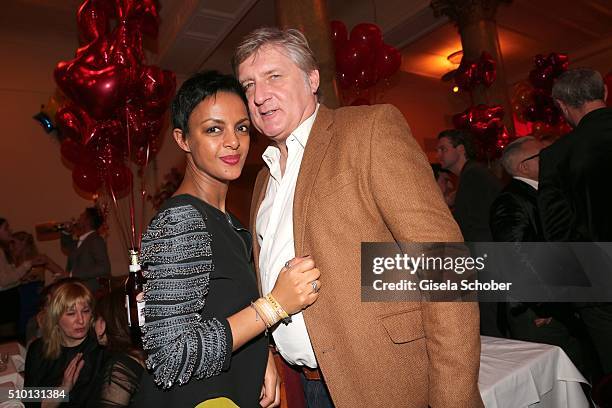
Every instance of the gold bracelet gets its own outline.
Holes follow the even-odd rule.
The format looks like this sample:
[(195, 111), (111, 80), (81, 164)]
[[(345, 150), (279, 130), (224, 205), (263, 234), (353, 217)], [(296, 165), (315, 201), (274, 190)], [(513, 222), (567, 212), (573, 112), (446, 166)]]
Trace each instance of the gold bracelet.
[(267, 328), (271, 327), (279, 321), (280, 319), (276, 314), (273, 308), (265, 298), (260, 298), (251, 304), (253, 307), (264, 322)]
[(265, 299), (270, 303), (280, 320), (286, 325), (287, 325), (291, 322), (291, 318), (288, 313), (287, 313), (273, 296), (270, 292), (269, 294), (265, 296)]

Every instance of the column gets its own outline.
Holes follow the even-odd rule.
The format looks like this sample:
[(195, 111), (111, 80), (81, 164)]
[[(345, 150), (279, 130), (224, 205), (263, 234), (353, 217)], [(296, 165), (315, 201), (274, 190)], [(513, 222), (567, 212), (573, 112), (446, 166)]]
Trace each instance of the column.
[(511, 3), (512, 0), (432, 0), (431, 5), (437, 17), (445, 15), (457, 25), (461, 40), (464, 58), (471, 60), (477, 60), (483, 51), (488, 52), (496, 62), (497, 79), (489, 88), (479, 85), (473, 91), (474, 104), (501, 105), (505, 110), (504, 123), (510, 132), (514, 134), (514, 128), (510, 101), (504, 67), (495, 18), (498, 6), (502, 3)]
[(326, 0), (275, 0), (277, 23), (280, 28), (297, 28), (305, 34), (311, 48), (315, 54), (320, 68), (320, 91), (322, 95), (321, 101), (330, 108), (335, 108), (339, 106), (339, 99), (335, 76), (335, 59), (330, 35), (330, 31)]

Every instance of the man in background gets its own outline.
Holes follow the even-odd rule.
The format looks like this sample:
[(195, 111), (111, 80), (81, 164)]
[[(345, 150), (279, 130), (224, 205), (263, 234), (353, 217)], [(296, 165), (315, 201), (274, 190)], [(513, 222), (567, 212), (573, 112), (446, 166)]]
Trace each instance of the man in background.
[(458, 177), (458, 184), (455, 198), (453, 214), (461, 229), (465, 242), (488, 242), (492, 240), (489, 224), (489, 212), (491, 204), (501, 189), (501, 183), (488, 169), (475, 160), (475, 153), (470, 134), (463, 130), (452, 129), (442, 131), (438, 136), (438, 144), (436, 149), (439, 162), (442, 168), (450, 171)]
[[(501, 162), (505, 171), (513, 178), (495, 200), (491, 208), (491, 230), (494, 241), (505, 242), (544, 242), (544, 236), (537, 205), (539, 162), (539, 155), (544, 144), (531, 136), (524, 136), (510, 143), (503, 151)], [(514, 339), (560, 346), (584, 374), (588, 373), (584, 361), (584, 351), (577, 336), (583, 337), (581, 322), (574, 315), (569, 303), (523, 303), (510, 301), (499, 305), (504, 308), (510, 335)]]
[(89, 207), (85, 209), (71, 229), (62, 231), (60, 241), (62, 249), (68, 256), (66, 270), (72, 277), (81, 278), (94, 294), (99, 288), (98, 278), (103, 277), (107, 278), (110, 277), (110, 263), (107, 251), (106, 243), (97, 231), (102, 225), (104, 220), (100, 210), (95, 207)]
[[(609, 184), (612, 173), (612, 109), (605, 106), (608, 91), (599, 72), (584, 68), (565, 71), (554, 83), (552, 97), (568, 122), (575, 129), (541, 152), (540, 157), (538, 204), (546, 240), (557, 242), (612, 242), (612, 189)], [(597, 351), (603, 374), (612, 373), (612, 305), (608, 303), (579, 304), (580, 315), (586, 326)], [(610, 279), (612, 279), (612, 271), (606, 271)]]
[[(458, 177), (458, 181), (453, 210), (453, 215), (459, 226), (466, 242), (491, 242), (492, 238), (489, 224), (490, 210), (491, 205), (501, 189), (501, 183), (488, 169), (475, 160), (475, 153), (471, 138), (471, 134), (464, 130), (450, 129), (441, 132), (438, 136), (437, 155), (442, 168), (447, 169)], [(496, 337), (504, 337), (506, 328), (503, 312), (497, 303), (487, 302), (480, 302), (480, 326), (481, 334)]]

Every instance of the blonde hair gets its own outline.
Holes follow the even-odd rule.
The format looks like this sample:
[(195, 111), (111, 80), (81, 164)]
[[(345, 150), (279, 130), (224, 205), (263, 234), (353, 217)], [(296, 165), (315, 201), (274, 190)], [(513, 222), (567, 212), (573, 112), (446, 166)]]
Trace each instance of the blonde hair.
[(46, 305), (42, 327), (43, 353), (45, 358), (50, 359), (55, 359), (59, 357), (62, 343), (63, 335), (59, 326), (59, 321), (65, 312), (79, 301), (83, 301), (87, 303), (92, 311), (91, 326), (93, 323), (93, 315), (94, 301), (93, 294), (82, 282), (70, 281), (68, 282), (60, 283), (54, 291)]
[(315, 56), (309, 45), (307, 40), (303, 33), (296, 29), (286, 29), (282, 30), (276, 27), (262, 27), (253, 31), (241, 40), (235, 51), (232, 60), (232, 65), (234, 73), (238, 78), (238, 66), (258, 51), (262, 47), (268, 45), (279, 46), (284, 50), (284, 54), (294, 62), (307, 77), (313, 70), (319, 70), (319, 66)]
[(13, 240), (22, 242), (24, 246), (22, 252), (18, 254), (14, 254), (14, 262), (17, 266), (21, 265), (24, 261), (32, 259), (39, 254), (32, 234), (24, 231), (20, 231), (13, 233)]

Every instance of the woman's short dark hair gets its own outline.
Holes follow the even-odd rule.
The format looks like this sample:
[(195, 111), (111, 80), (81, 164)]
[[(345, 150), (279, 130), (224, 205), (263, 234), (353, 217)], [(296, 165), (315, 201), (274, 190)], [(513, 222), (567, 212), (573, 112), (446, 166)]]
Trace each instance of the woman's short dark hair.
[(180, 88), (171, 105), (171, 111), (173, 128), (181, 130), (184, 134), (188, 134), (188, 121), (191, 114), (198, 104), (208, 97), (216, 95), (219, 92), (227, 92), (235, 94), (239, 96), (247, 107), (248, 103), (243, 88), (234, 76), (230, 75), (222, 74), (217, 71), (205, 71), (196, 74), (185, 81)]

